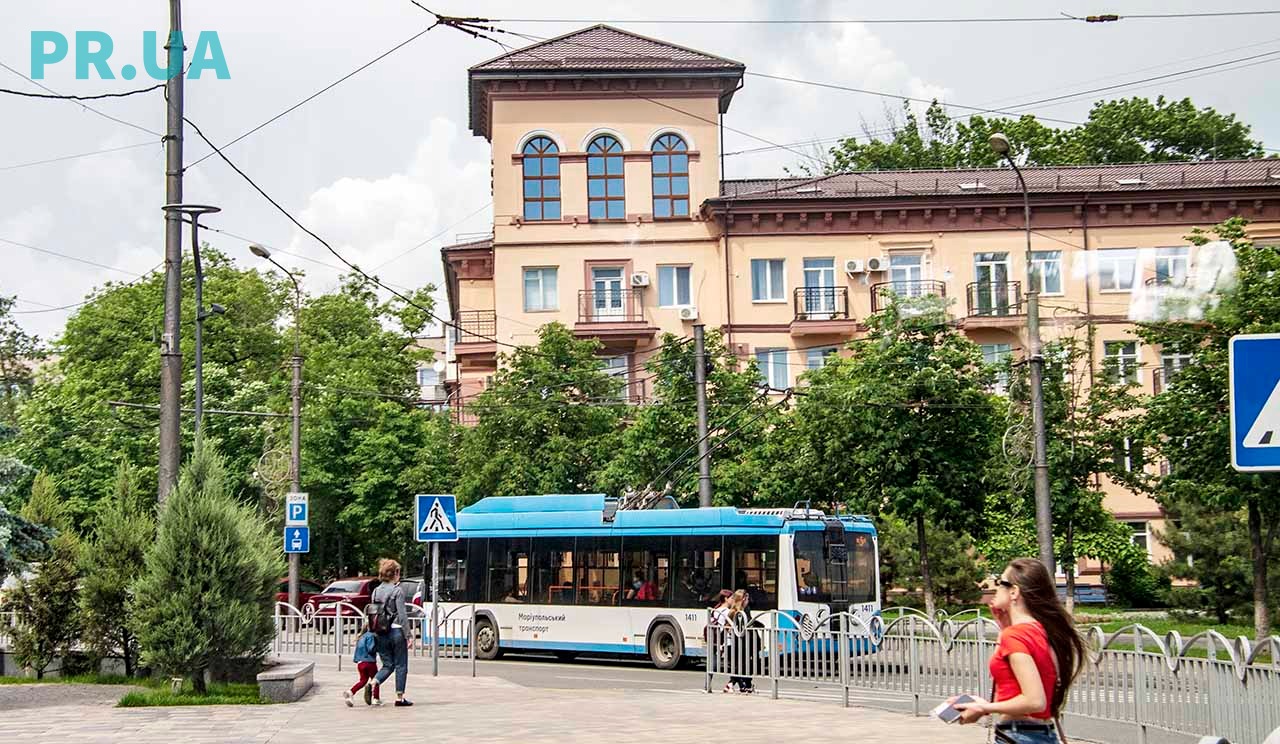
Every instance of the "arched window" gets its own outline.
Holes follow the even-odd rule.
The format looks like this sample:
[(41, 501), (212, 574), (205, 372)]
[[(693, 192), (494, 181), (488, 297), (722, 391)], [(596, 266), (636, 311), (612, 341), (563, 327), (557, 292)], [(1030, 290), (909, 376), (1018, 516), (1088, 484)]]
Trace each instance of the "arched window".
[(523, 176), (524, 212), (523, 216), (525, 220), (559, 220), (561, 216), (560, 189), (560, 170), (558, 148), (549, 137), (539, 136), (531, 139), (523, 148)]
[(625, 220), (625, 208), (622, 146), (616, 138), (605, 134), (592, 140), (587, 149), (588, 195), (588, 218), (594, 220)]
[(688, 217), (689, 213), (689, 175), (687, 145), (682, 138), (674, 134), (665, 134), (656, 139), (653, 144), (652, 169), (654, 204), (654, 218)]

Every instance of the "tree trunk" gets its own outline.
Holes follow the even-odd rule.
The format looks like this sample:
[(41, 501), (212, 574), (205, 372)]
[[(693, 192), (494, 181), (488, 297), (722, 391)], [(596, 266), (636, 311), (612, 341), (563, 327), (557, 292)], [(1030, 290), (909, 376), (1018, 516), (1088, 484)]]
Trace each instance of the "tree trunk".
[(929, 565), (927, 543), (925, 528), (925, 520), (923, 514), (918, 514), (916, 518), (918, 549), (920, 560), (920, 566), (925, 605), (925, 610), (931, 621), (935, 618), (936, 607)]
[(126, 677), (131, 678), (134, 676), (134, 661), (130, 650), (131, 644), (131, 635), (127, 630), (122, 633), (122, 655), (124, 668)]
[(1267, 553), (1263, 535), (1262, 518), (1257, 499), (1248, 499), (1248, 524), (1253, 574), (1253, 591), (1255, 638), (1259, 642), (1269, 634), (1271, 626), (1267, 593), (1268, 578), (1267, 571)]
[[(1066, 578), (1066, 588), (1065, 607), (1068, 614), (1074, 614), (1076, 580), (1074, 567), (1077, 558), (1074, 552), (1074, 524), (1072, 520), (1067, 520), (1064, 544), (1064, 560), (1061, 565)], [(1051, 577), (1056, 582), (1056, 577)]]
[(192, 678), (193, 691), (199, 695), (203, 695), (207, 693), (205, 674), (205, 668), (200, 668), (193, 673)]

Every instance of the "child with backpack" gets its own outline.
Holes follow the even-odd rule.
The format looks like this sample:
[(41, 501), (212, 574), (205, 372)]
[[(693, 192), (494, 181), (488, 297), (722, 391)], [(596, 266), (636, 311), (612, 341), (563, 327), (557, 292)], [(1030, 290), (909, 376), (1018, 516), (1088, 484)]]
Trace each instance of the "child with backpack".
[(358, 690), (364, 688), (364, 698), (366, 705), (382, 705), (377, 686), (372, 683), (378, 670), (377, 664), (376, 647), (377, 640), (370, 623), (366, 622), (363, 633), (357, 642), (353, 656), (360, 677), (358, 682), (349, 690), (345, 690), (341, 693), (348, 708), (355, 706), (352, 699)]

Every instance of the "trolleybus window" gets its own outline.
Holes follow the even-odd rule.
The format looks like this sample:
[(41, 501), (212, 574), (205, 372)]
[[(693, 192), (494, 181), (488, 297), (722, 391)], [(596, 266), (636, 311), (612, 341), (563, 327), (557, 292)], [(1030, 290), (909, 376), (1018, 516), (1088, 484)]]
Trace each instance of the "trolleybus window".
[(670, 572), (671, 538), (667, 536), (624, 537), (623, 546), (623, 588), (622, 605), (645, 606), (666, 606), (670, 595)]
[(875, 584), (874, 547), (869, 534), (849, 531), (842, 533), (807, 531), (795, 534), (794, 547), (797, 581), (797, 596), (800, 601), (827, 603), (841, 605), (875, 601)]
[(718, 536), (676, 536), (673, 540), (674, 586), (672, 607), (698, 608), (709, 606), (718, 595), (722, 587), (721, 570), (722, 538)]
[(530, 540), (522, 538), (493, 538), (488, 541), (489, 602), (528, 602), (529, 568), (529, 554)]
[(598, 605), (615, 606), (619, 604), (620, 596), (620, 583), (619, 540), (615, 538), (578, 538), (576, 558), (578, 562), (576, 568), (577, 574), (576, 603), (580, 605)]
[(731, 535), (724, 538), (725, 549), (731, 556), (734, 582), (730, 588), (747, 590), (752, 611), (777, 609), (778, 535)]
[(533, 539), (533, 560), (535, 580), (534, 589), (534, 602), (541, 604), (574, 604), (574, 575), (575, 537), (545, 537)]

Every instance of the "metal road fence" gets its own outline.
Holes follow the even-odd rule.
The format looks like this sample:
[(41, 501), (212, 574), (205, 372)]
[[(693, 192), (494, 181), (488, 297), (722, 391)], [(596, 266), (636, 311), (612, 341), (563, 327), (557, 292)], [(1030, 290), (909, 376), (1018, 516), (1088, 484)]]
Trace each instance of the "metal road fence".
[[(365, 615), (362, 609), (345, 602), (326, 604), (320, 613), (305, 612), (284, 602), (277, 602), (274, 615), (276, 634), (271, 647), (271, 654), (278, 656), (300, 655), (309, 656), (335, 655), (338, 670), (352, 658), (357, 641), (364, 632)], [(436, 645), (439, 659), (471, 661), (471, 674), (475, 677), (474, 634), (475, 605), (460, 605), (447, 612), (443, 607), (438, 610)], [(411, 604), (406, 606), (408, 616), (409, 656), (417, 658), (430, 658), (432, 649), (430, 610)]]
[[(753, 686), (766, 686), (774, 699), (785, 689), (825, 687), (839, 692), (846, 707), (854, 695), (860, 704), (909, 710), (915, 715), (954, 694), (975, 693), (990, 697), (990, 675), (986, 666), (998, 640), (999, 626), (976, 612), (934, 621), (919, 613), (899, 612), (896, 617), (864, 620), (846, 612), (812, 619), (772, 610), (728, 627), (712, 625), (708, 615), (706, 689), (713, 692), (716, 675), (751, 680)], [(1260, 744), (1280, 723), (1280, 637), (1272, 636), (1256, 646), (1243, 637), (1232, 642), (1212, 630), (1184, 640), (1176, 631), (1162, 639), (1144, 626), (1133, 625), (1110, 635), (1094, 627), (1086, 635), (1090, 652), (1084, 670), (1072, 688), (1066, 708), (1069, 723), (1083, 719), (1106, 724), (1126, 723), (1143, 744), (1154, 734), (1225, 737), (1235, 744)]]

